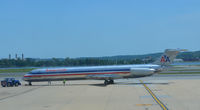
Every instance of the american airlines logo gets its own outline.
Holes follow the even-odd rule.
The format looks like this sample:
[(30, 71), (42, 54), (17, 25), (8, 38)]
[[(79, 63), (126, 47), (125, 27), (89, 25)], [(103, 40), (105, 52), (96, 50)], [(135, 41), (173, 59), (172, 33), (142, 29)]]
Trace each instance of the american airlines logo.
[(168, 56), (164, 55), (164, 57), (163, 55), (160, 62), (170, 62), (170, 60)]

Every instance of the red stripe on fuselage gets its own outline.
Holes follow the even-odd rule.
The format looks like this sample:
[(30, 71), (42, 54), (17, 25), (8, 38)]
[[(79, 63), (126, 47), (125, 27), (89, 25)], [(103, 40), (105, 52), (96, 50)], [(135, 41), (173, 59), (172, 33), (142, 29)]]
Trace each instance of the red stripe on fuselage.
[(70, 74), (64, 74), (50, 75), (36, 75), (26, 76), (26, 75), (23, 77), (40, 77), (53, 76), (67, 76), (80, 75), (91, 75), (104, 74), (127, 74), (131, 72), (109, 72), (107, 73), (84, 73)]

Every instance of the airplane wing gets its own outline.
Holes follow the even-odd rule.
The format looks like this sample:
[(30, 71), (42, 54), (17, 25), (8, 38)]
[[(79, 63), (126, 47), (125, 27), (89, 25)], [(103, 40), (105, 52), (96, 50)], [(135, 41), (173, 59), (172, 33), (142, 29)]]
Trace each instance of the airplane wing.
[(89, 79), (93, 79), (104, 80), (115, 79), (122, 78), (122, 76), (115, 74), (103, 74), (99, 75), (88, 75), (87, 78)]

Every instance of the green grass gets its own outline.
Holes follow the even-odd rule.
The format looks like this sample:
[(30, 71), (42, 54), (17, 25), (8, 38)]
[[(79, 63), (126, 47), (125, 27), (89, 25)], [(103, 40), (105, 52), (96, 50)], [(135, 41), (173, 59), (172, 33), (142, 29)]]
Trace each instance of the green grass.
[(161, 74), (200, 74), (200, 72), (175, 72), (173, 73), (158, 73)]
[(175, 69), (169, 71), (200, 71), (200, 69), (189, 69), (177, 70), (173, 70)]
[(28, 72), (34, 69), (35, 68), (30, 68), (26, 69), (0, 69), (0, 73), (17, 73), (24, 72)]

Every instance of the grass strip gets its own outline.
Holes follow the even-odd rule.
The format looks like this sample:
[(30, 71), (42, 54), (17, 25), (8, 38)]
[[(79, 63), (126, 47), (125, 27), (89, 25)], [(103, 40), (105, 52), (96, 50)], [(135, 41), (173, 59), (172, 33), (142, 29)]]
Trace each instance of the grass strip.
[(200, 72), (175, 72), (173, 73), (158, 73), (161, 74), (200, 74)]
[(34, 69), (36, 68), (29, 68), (27, 69), (0, 69), (0, 73), (16, 73), (25, 72), (29, 72)]
[(200, 69), (189, 69), (177, 70), (172, 69), (172, 70), (169, 71), (200, 71)]

